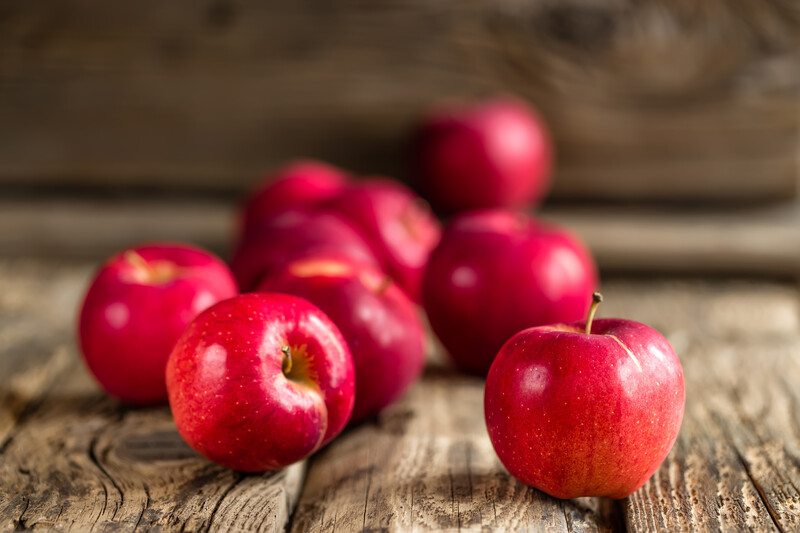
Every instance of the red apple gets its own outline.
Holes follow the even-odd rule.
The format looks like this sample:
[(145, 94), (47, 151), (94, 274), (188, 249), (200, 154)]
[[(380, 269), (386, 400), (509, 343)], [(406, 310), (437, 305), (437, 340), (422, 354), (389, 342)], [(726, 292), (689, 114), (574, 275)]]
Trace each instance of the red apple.
[(441, 230), (439, 222), (433, 215), (425, 202), (404, 185), (387, 179), (371, 179), (345, 189), (325, 206), (347, 217), (362, 233), (370, 244), (375, 255), (383, 265), (384, 269), (414, 301), (420, 302), (421, 282), (425, 266), (431, 251), (439, 241)]
[(354, 360), (356, 379), (356, 391), (353, 421), (377, 413), (400, 397), (421, 373), (425, 359), (425, 334), (416, 307), (400, 289), (384, 273), (371, 268), (357, 267), (347, 262), (319, 258), (293, 262), (281, 275), (266, 278), (258, 289), (293, 294), (307, 299), (324, 311), (338, 327), (349, 346)]
[(552, 147), (544, 123), (530, 107), (518, 100), (505, 98), (485, 101), (476, 105), (435, 109), (424, 119), (419, 127), (414, 144), (414, 165), (420, 186), (439, 210), (454, 212), (471, 209), (500, 207), (517, 208), (540, 201), (548, 190), (552, 163)]
[(88, 290), (79, 316), (79, 338), (85, 361), (100, 384), (108, 393), (131, 404), (150, 404), (164, 402), (167, 397), (164, 372), (168, 356), (187, 324), (199, 313), (218, 301), (236, 295), (236, 285), (231, 273), (222, 261), (208, 252), (186, 245), (152, 244), (126, 250), (112, 257), (99, 269)]
[(459, 367), (467, 372), (485, 374), (498, 350), (508, 338), (520, 330), (533, 326), (579, 320), (587, 311), (596, 282), (596, 268), (589, 253), (580, 242), (563, 229), (536, 221), (520, 213), (498, 210), (490, 210), (464, 214), (455, 218), (445, 230), (441, 242), (431, 256), (424, 280), (423, 300), (432, 328)]
[(166, 375), (170, 404), (178, 431), (190, 446), (214, 462), (239, 471), (256, 472), (276, 469), (305, 458), (335, 437), (348, 422), (354, 403), (354, 373), (352, 360), (346, 344), (337, 328), (323, 312), (302, 298), (280, 294), (252, 293), (222, 301), (197, 317), (186, 329), (169, 358)]
[(264, 178), (261, 185), (251, 194), (243, 208), (242, 235), (246, 234), (250, 228), (258, 225), (260, 221), (278, 212), (288, 209), (311, 207), (338, 194), (346, 185), (349, 178), (348, 174), (342, 170), (322, 162), (311, 160), (299, 160), (290, 163)]
[(369, 245), (352, 223), (335, 213), (313, 210), (299, 210), (295, 209), (277, 213), (260, 221), (249, 236), (240, 243), (235, 252), (231, 262), (232, 269), (243, 291), (254, 290), (262, 277), (278, 271), (293, 260), (321, 255), (332, 256), (358, 264), (378, 267), (378, 263)]
[(667, 340), (653, 328), (631, 320), (610, 319), (590, 321), (588, 326), (582, 323), (536, 327), (519, 332), (502, 347), (489, 372), (485, 388), (485, 414), (488, 433), (499, 458), (514, 477), (559, 499), (585, 496), (626, 497), (643, 485), (662, 463), (677, 438), (684, 410), (684, 379), (681, 364)]

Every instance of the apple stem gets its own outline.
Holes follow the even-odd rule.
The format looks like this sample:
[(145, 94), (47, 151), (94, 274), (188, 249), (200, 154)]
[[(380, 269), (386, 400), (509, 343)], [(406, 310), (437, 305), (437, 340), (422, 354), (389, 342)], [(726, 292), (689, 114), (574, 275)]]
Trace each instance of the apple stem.
[(602, 294), (598, 292), (594, 292), (592, 296), (592, 302), (586, 322), (585, 329), (585, 334), (591, 334), (591, 328), (594, 317), (597, 309), (599, 305), (603, 300)]
[(125, 260), (136, 268), (141, 269), (148, 271), (153, 271), (151, 266), (137, 251), (130, 249), (132, 250), (126, 250), (123, 255)]
[(284, 355), (282, 362), (282, 372), (286, 375), (291, 372), (292, 366), (292, 361), (291, 350), (288, 345), (284, 345), (281, 349)]

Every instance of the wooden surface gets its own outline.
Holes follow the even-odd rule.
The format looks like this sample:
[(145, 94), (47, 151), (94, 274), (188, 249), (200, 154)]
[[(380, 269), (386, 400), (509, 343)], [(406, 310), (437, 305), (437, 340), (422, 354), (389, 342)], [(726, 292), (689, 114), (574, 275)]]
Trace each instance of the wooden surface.
[(0, 264), (0, 420), (0, 531), (19, 529), (70, 530), (109, 529), (220, 530), (260, 528), (269, 531), (282, 531), (295, 505), (304, 475), (305, 463), (298, 463), (283, 471), (261, 476), (245, 476), (216, 466), (198, 457), (178, 436), (167, 408), (149, 409), (125, 409), (100, 393), (76, 358), (73, 335), (73, 316), (89, 270), (84, 267), (51, 267), (35, 263), (7, 262)]
[(34, 189), (44, 185), (111, 188), (122, 186), (195, 189), (240, 190), (267, 168), (294, 156), (316, 155), (364, 172), (403, 173), (406, 133), (418, 113), (433, 101), (501, 92), (516, 93), (536, 103), (552, 127), (560, 159), (554, 193), (556, 197), (759, 200), (797, 194), (800, 125), (800, 15), (794, 3), (781, 0), (708, 0), (701, 2), (606, 0), (599, 2), (536, 0), (450, 0), (437, 2), (345, 1), (323, 4), (284, 0), (269, 2), (227, 0), (119, 3), (96, 0), (48, 0), (41, 2), (0, 2), (0, 181)]
[(612, 503), (588, 497), (573, 501), (560, 501), (520, 484), (508, 476), (497, 459), (487, 436), (483, 419), (483, 380), (455, 375), (451, 372), (435, 369), (428, 372), (426, 376), (401, 403), (382, 415), (378, 421), (353, 430), (314, 459), (293, 523), (293, 531), (333, 531), (434, 529), (506, 529), (512, 531), (534, 528), (561, 531), (610, 530)]
[[(603, 270), (607, 272), (650, 273), (754, 274), (764, 276), (799, 277), (800, 273), (800, 203), (787, 202), (774, 205), (709, 209), (664, 206), (588, 205), (548, 204), (540, 211), (542, 217), (570, 228), (588, 244)], [(170, 199), (58, 198), (11, 198), (0, 200), (0, 228), (9, 228), (0, 232), (0, 257), (30, 256), (78, 258), (99, 261), (127, 246), (141, 242), (157, 240), (185, 241), (203, 245), (228, 258), (235, 231), (235, 202), (230, 199), (206, 198)]]
[(247, 476), (224, 470), (200, 458), (180, 441), (166, 409), (127, 409), (102, 395), (77, 359), (72, 330), (75, 308), (93, 265), (7, 259), (0, 262), (0, 431), (0, 529), (143, 529), (345, 531), (365, 529), (418, 530), (490, 529), (567, 531), (800, 530), (800, 299), (797, 285), (763, 281), (611, 280), (603, 285), (606, 298), (600, 314), (631, 317), (651, 324), (666, 333), (683, 361), (687, 382), (687, 412), (677, 445), (654, 478), (632, 497), (616, 502), (589, 498), (560, 502), (519, 484), (507, 475), (493, 453), (482, 422), (482, 381), (454, 374), (435, 356), (423, 380), (401, 401), (374, 420), (349, 430), (307, 463), (274, 474)]

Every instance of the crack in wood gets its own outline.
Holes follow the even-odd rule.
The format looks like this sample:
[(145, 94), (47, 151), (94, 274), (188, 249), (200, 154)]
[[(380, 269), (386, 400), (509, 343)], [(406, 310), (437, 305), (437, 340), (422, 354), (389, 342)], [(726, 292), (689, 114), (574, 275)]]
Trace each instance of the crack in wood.
[(225, 489), (217, 500), (208, 518), (207, 526), (204, 531), (210, 531), (214, 520), (223, 502), (230, 492), (247, 477), (245, 474), (238, 472), (233, 472), (234, 479)]
[[(124, 491), (113, 477), (109, 473), (98, 458), (96, 447), (99, 439), (99, 435), (94, 435), (90, 442), (88, 449), (88, 455), (91, 461), (109, 481), (119, 495), (120, 501), (118, 505), (114, 510), (111, 517), (111, 521), (114, 519), (120, 507), (124, 505), (125, 500)], [(108, 502), (108, 493), (103, 483), (103, 490), (106, 496), (105, 501)], [(106, 508), (104, 504), (104, 510)]]
[(735, 453), (739, 460), (750, 481), (755, 488), (773, 523), (777, 530), (782, 533), (787, 533), (781, 524), (779, 515), (772, 505), (762, 486), (753, 474), (748, 463), (738, 450), (734, 448)]

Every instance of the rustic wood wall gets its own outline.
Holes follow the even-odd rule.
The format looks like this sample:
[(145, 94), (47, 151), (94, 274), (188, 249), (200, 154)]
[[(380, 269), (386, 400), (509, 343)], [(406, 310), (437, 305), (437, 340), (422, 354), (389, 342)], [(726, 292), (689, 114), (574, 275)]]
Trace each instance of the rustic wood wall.
[(364, 171), (402, 174), (405, 133), (419, 110), (443, 96), (466, 97), (503, 91), (520, 94), (536, 102), (553, 127), (560, 158), (555, 197), (605, 199), (762, 199), (792, 196), (797, 188), (800, 117), (800, 7), (788, 0), (601, 0), (451, 0), (439, 2), (252, 0), (105, 2), (98, 0), (48, 0), (40, 2), (0, 1), (0, 186), (118, 187), (122, 186), (240, 191), (265, 168), (297, 155), (317, 156)]

